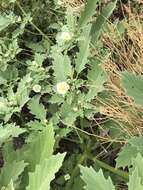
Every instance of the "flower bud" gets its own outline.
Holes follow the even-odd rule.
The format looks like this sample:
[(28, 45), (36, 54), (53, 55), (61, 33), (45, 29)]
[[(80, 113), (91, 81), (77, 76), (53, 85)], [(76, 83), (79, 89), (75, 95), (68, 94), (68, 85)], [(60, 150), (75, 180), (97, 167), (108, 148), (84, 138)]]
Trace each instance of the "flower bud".
[(37, 93), (39, 93), (41, 90), (41, 86), (39, 85), (34, 85), (33, 87), (33, 91)]

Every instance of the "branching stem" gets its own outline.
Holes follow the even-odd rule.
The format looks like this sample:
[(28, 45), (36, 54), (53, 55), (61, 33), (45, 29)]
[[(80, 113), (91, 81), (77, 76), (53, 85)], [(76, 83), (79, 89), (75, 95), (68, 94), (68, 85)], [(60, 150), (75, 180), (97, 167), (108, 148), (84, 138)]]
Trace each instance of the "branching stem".
[[(29, 21), (30, 23), (39, 33), (40, 34), (47, 40), (50, 41), (50, 40), (47, 35), (42, 32), (32, 21)], [(20, 4), (17, 2), (16, 3), (17, 5), (25, 17), (26, 15), (27, 17), (27, 14)]]

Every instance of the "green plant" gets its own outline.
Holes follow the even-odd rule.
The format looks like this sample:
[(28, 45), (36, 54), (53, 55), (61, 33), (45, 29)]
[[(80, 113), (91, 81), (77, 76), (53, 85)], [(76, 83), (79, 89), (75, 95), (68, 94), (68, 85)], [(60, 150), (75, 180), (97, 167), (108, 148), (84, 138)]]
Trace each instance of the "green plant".
[[(88, 190), (92, 190), (98, 188), (96, 189), (102, 190), (106, 189), (112, 190), (110, 189), (115, 190), (115, 187), (112, 182), (110, 177), (106, 179), (103, 174), (102, 170), (101, 170), (97, 172), (91, 167), (90, 168), (86, 167), (80, 166), (81, 173), (81, 177), (85, 183), (84, 189)], [(141, 155), (139, 153), (137, 156), (132, 162), (133, 167), (130, 169), (129, 174), (129, 182), (127, 183), (128, 187), (128, 190), (133, 190), (131, 189), (137, 190), (141, 190), (143, 187), (142, 180), (143, 180), (141, 171), (143, 167), (142, 163), (143, 161), (143, 159)]]
[[(130, 178), (128, 184), (129, 190), (142, 188), (142, 175), (138, 165), (142, 160), (142, 137), (134, 137), (127, 141), (133, 134), (140, 134), (132, 132), (135, 118), (139, 118), (140, 126), (142, 116), (141, 112), (142, 100), (142, 76), (133, 74), (125, 67), (123, 72), (119, 69), (117, 61), (118, 55), (115, 50), (118, 43), (128, 35), (127, 28), (123, 25), (123, 21), (117, 21), (114, 11), (121, 7), (117, 1), (109, 2), (94, 0), (89, 0), (84, 2), (79, 0), (73, 0), (69, 2), (65, 0), (29, 0), (25, 1), (21, 0), (1, 0), (0, 5), (0, 123), (0, 190), (43, 190), (48, 189), (71, 190), (96, 189), (115, 189), (111, 179), (105, 179), (102, 171), (96, 172), (99, 168), (103, 168), (106, 176), (112, 177), (116, 187), (122, 181), (126, 181)], [(108, 72), (107, 64), (112, 60), (118, 69), (114, 71), (116, 72), (120, 84), (118, 89), (125, 98), (119, 97), (119, 101), (117, 101), (117, 91), (113, 89), (114, 82), (111, 83), (112, 74)], [(113, 39), (117, 44), (113, 42), (114, 51), (109, 51), (111, 50), (106, 43), (110, 38), (110, 27), (117, 30)], [(115, 167), (115, 158), (118, 153), (116, 168)], [(123, 143), (128, 143), (119, 151)], [(117, 174), (114, 179), (111, 174)], [(123, 170), (127, 166), (127, 173)], [(120, 32), (119, 25), (123, 29)], [(135, 105), (133, 102), (129, 97), (133, 98)], [(112, 159), (112, 153), (116, 156)], [(127, 22), (131, 18), (126, 18)], [(107, 104), (110, 109), (106, 109)], [(131, 155), (129, 160), (127, 155)], [(93, 166), (88, 168), (89, 164)], [(129, 84), (132, 79), (133, 83)], [(132, 170), (129, 166), (133, 166)]]
[[(34, 188), (41, 189), (50, 189), (50, 183), (53, 178), (54, 180), (54, 176), (57, 171), (58, 171), (62, 164), (65, 154), (59, 154), (53, 155), (54, 141), (55, 143), (54, 136), (53, 125), (48, 125), (41, 129), (41, 132), (37, 132), (37, 136), (33, 139), (30, 138), (28, 144), (24, 145), (22, 149), (16, 150), (16, 151), (12, 149), (12, 138), (7, 145), (7, 142), (4, 146), (3, 155), (4, 153), (4, 164), (0, 174), (0, 186), (2, 189), (7, 187), (7, 188), (13, 184), (13, 188), (20, 189), (25, 188), (30, 190)], [(7, 128), (3, 129), (4, 130)], [(14, 134), (14, 129), (13, 132)]]
[(142, 76), (136, 76), (135, 74), (131, 74), (131, 73), (126, 72), (122, 74), (122, 85), (125, 90), (126, 94), (127, 95), (134, 99), (135, 104), (142, 106), (143, 104), (142, 100), (143, 92), (142, 86), (143, 82)]

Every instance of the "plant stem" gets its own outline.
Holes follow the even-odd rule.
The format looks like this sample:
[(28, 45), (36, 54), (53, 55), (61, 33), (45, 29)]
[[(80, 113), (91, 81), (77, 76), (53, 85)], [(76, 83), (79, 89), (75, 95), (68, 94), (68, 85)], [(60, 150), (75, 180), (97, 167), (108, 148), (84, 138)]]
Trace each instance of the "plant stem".
[(128, 172), (125, 172), (121, 170), (115, 168), (109, 165), (104, 162), (97, 159), (97, 157), (94, 157), (88, 153), (88, 149), (86, 148), (85, 147), (85, 152), (80, 156), (79, 157), (78, 161), (74, 169), (73, 170), (69, 181), (67, 182), (65, 190), (70, 190), (72, 186), (74, 179), (74, 178), (77, 174), (79, 167), (79, 165), (83, 163), (85, 160), (85, 159), (89, 158), (88, 159), (92, 160), (102, 168), (103, 168), (121, 177), (126, 181), (128, 181), (129, 177), (129, 176)]
[[(29, 21), (30, 23), (39, 33), (40, 34), (47, 40), (50, 41), (47, 35), (42, 32), (32, 21)], [(26, 15), (27, 17), (27, 14), (22, 7), (17, 1), (16, 3), (17, 5), (25, 17)]]
[(104, 162), (99, 160), (95, 157), (93, 158), (92, 159), (90, 155), (89, 158), (91, 159), (100, 166), (100, 167), (105, 169), (121, 177), (126, 180), (130, 179), (129, 178), (129, 176), (128, 172), (125, 172), (121, 170), (115, 168), (109, 165)]

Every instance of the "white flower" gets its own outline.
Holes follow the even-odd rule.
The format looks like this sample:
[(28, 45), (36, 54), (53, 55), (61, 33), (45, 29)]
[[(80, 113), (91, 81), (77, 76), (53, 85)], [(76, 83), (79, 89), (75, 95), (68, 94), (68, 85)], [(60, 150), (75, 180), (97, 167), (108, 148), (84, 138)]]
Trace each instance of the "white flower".
[(67, 173), (64, 177), (66, 181), (70, 179), (70, 175), (68, 174)]
[(33, 87), (33, 91), (37, 93), (41, 91), (41, 86), (39, 85), (34, 85)]
[(62, 95), (66, 94), (70, 87), (69, 86), (67, 82), (60, 82), (56, 84), (56, 87), (57, 93)]
[(65, 31), (66, 32), (61, 32), (59, 36), (59, 39), (65, 41), (70, 41), (72, 38), (73, 34), (69, 32)]

